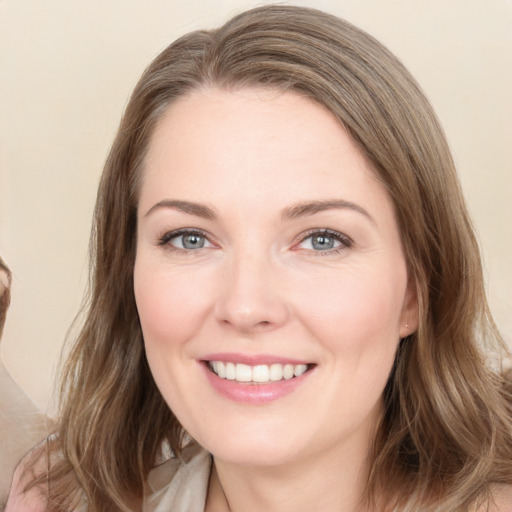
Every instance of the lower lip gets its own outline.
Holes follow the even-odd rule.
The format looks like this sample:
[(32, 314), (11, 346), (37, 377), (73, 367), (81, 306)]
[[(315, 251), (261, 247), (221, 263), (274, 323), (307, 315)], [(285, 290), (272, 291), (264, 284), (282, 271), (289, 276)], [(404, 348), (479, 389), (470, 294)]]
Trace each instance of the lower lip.
[(292, 393), (306, 381), (313, 369), (307, 371), (298, 377), (278, 381), (259, 384), (247, 383), (240, 383), (234, 380), (230, 380), (218, 377), (214, 372), (210, 370), (208, 363), (203, 362), (202, 365), (208, 379), (215, 391), (224, 397), (236, 402), (257, 405), (270, 403), (286, 396)]

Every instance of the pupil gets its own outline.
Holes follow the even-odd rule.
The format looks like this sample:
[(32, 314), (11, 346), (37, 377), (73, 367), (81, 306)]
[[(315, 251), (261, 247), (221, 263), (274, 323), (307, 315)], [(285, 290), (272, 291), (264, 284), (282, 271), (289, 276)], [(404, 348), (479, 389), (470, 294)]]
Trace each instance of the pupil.
[(334, 240), (332, 237), (323, 235), (319, 235), (314, 237), (312, 243), (314, 249), (317, 249), (324, 250), (333, 248), (334, 244)]
[(204, 241), (203, 237), (198, 235), (192, 234), (183, 237), (183, 244), (184, 248), (189, 249), (200, 248), (204, 246)]

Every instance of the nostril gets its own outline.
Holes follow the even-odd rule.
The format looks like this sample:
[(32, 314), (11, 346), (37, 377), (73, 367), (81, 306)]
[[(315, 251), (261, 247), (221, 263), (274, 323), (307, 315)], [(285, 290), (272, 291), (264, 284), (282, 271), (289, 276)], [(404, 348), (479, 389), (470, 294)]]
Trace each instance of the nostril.
[(287, 321), (289, 310), (283, 298), (271, 293), (264, 293), (261, 290), (252, 292), (243, 289), (239, 287), (219, 297), (215, 305), (214, 313), (217, 321), (224, 327), (231, 327), (242, 332), (248, 333), (265, 331), (282, 325)]

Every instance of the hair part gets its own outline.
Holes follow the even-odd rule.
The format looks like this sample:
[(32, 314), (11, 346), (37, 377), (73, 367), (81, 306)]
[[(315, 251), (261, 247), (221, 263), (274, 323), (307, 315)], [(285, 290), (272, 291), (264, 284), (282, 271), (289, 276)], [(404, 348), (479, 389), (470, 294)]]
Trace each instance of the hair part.
[(86, 503), (89, 512), (137, 510), (142, 504), (145, 482), (164, 442), (179, 456), (185, 433), (155, 386), (145, 355), (133, 290), (138, 196), (149, 142), (156, 125), (173, 101), (195, 90), (213, 86), (229, 90), (255, 86), (298, 92), (328, 109), (341, 123), (371, 163), (393, 201), (410, 275), (418, 293), (420, 324), (417, 332), (402, 340), (384, 396), (387, 408), (370, 454), (366, 503), (375, 510), (437, 510), (441, 503), (446, 510), (466, 510), (487, 499), (495, 483), (512, 483), (512, 456), (510, 394), (502, 379), (488, 368), (481, 345), (485, 341), (504, 349), (487, 308), (479, 251), (443, 130), (422, 91), (401, 63), (375, 39), (345, 21), (313, 9), (285, 6), (266, 6), (239, 14), (217, 30), (191, 32), (171, 44), (147, 68), (132, 94), (104, 170), (99, 189), (91, 243), (91, 280), (86, 320), (63, 371), (59, 447), (64, 457), (50, 471), (50, 510), (64, 510), (71, 502)]

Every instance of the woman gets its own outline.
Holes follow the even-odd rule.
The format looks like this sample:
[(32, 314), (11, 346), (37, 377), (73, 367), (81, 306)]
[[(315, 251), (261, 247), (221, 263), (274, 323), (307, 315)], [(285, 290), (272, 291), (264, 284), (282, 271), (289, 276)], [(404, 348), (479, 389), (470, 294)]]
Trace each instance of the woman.
[(371, 37), (345, 22), (319, 11), (285, 6), (269, 6), (242, 13), (217, 30), (188, 33), (161, 53), (144, 73), (127, 107), (100, 184), (93, 235), (94, 255), (89, 312), (64, 373), (60, 424), (55, 437), (29, 457), (18, 472), (7, 510), (164, 510), (249, 511), (328, 510), (360, 511), (509, 510), (512, 457), (510, 394), (505, 382), (487, 366), (481, 343), (502, 346), (486, 305), (478, 249), (442, 129), (420, 89), (398, 60)]

